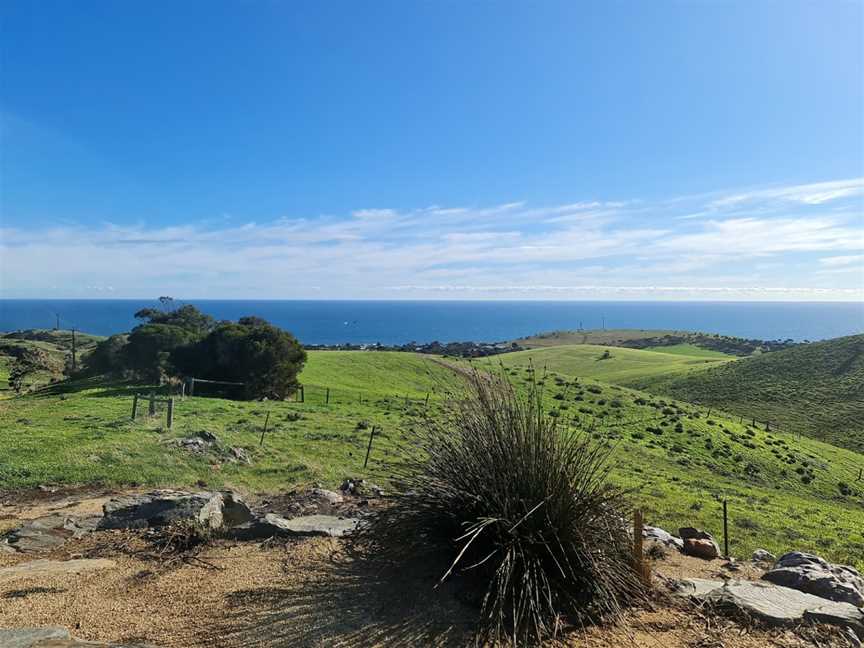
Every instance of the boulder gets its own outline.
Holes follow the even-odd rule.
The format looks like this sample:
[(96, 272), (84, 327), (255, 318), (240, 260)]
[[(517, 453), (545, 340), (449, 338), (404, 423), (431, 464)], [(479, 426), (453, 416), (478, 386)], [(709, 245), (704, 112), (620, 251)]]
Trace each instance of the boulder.
[(689, 538), (682, 541), (684, 542), (683, 554), (707, 560), (712, 560), (719, 557), (719, 553), (717, 549), (716, 544), (706, 539), (701, 539)]
[[(113, 560), (103, 559), (76, 559), (67, 561), (39, 560), (21, 563), (8, 567), (0, 568), (0, 582), (21, 577), (54, 576), (65, 574), (80, 574), (85, 572), (113, 568), (116, 564)], [(0, 642), (0, 646), (5, 645)]]
[(849, 603), (831, 602), (796, 590), (759, 581), (711, 581), (700, 579), (685, 579), (677, 584), (676, 594), (690, 597), (702, 603), (709, 604), (722, 611), (742, 612), (770, 625), (792, 625), (805, 621), (820, 622), (850, 628), (859, 636), (864, 637), (864, 611)]
[(339, 493), (329, 490), (321, 488), (315, 488), (310, 491), (311, 495), (317, 499), (324, 501), (330, 505), (336, 505), (344, 502), (344, 497)]
[(180, 521), (196, 521), (211, 529), (217, 529), (253, 519), (251, 512), (240, 496), (232, 492), (216, 493), (204, 491), (193, 493), (179, 491), (161, 490), (139, 495), (126, 496), (110, 500), (103, 506), (104, 516), (98, 526), (104, 529), (157, 527)]
[(356, 528), (359, 520), (326, 515), (317, 515), (303, 516), (289, 519), (270, 513), (261, 518), (257, 518), (249, 522), (239, 525), (228, 530), (228, 535), (237, 540), (257, 540), (278, 537), (316, 536), (321, 537), (341, 537), (348, 534)]
[(691, 527), (684, 527), (679, 529), (679, 535), (683, 542), (683, 551), (686, 555), (690, 555), (709, 560), (717, 558), (722, 555), (719, 546), (712, 535), (705, 531)]
[(802, 552), (790, 552), (780, 557), (772, 568), (761, 577), (774, 584), (794, 589), (832, 601), (849, 603), (859, 607), (864, 607), (864, 579), (857, 570), (849, 566), (831, 564), (816, 555)]
[(32, 553), (50, 550), (65, 543), (68, 539), (81, 537), (96, 528), (99, 518), (77, 518), (60, 515), (51, 515), (31, 520), (27, 520), (19, 527), (7, 533), (3, 540), (3, 547), (19, 552)]
[(367, 497), (384, 497), (384, 492), (380, 487), (375, 484), (362, 479), (346, 478), (340, 487), (340, 490), (348, 494), (353, 495)]
[(60, 627), (40, 627), (32, 628), (0, 629), (0, 645), (4, 648), (149, 648), (142, 644), (94, 642), (76, 639), (71, 635), (67, 629)]
[(656, 542), (679, 551), (683, 551), (684, 547), (684, 543), (682, 539), (674, 536), (659, 527), (643, 526), (643, 537), (647, 540)]
[(753, 562), (764, 562), (773, 563), (776, 561), (776, 557), (771, 553), (764, 549), (760, 548), (753, 552), (752, 557)]

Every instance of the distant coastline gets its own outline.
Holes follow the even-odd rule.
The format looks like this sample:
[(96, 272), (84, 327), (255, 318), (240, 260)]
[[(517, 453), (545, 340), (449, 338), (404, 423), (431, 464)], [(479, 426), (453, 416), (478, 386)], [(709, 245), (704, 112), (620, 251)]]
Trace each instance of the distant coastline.
[[(293, 332), (306, 345), (382, 345), (387, 346), (472, 341), (494, 344), (554, 330), (603, 329), (640, 329), (705, 332), (748, 339), (812, 341), (864, 332), (864, 302), (637, 302), (599, 301), (560, 302), (542, 301), (411, 301), (271, 300), (177, 300), (195, 304), (218, 319), (234, 319), (246, 315), (257, 315)], [(0, 330), (7, 331), (36, 328), (54, 328), (59, 319), (60, 326), (102, 336), (127, 331), (138, 324), (132, 315), (138, 308), (155, 305), (157, 300), (0, 300)]]

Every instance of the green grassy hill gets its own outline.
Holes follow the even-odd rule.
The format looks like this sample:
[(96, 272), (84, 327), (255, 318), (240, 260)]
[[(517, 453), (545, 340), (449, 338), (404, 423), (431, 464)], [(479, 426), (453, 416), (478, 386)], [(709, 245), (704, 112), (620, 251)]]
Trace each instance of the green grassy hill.
[[(164, 417), (130, 421), (132, 394), (152, 387), (86, 381), (0, 401), (0, 489), (52, 484), (98, 483), (191, 486), (201, 481), (212, 487), (237, 487), (257, 492), (283, 490), (316, 482), (335, 488), (345, 476), (364, 476), (383, 481), (406, 433), (435, 411), (445, 390), (460, 386), (462, 378), (434, 356), (393, 353), (312, 351), (301, 379), (310, 389), (305, 402), (244, 402), (198, 397), (177, 401), (174, 429), (164, 430)], [(759, 545), (771, 550), (810, 549), (835, 560), (859, 562), (864, 553), (864, 482), (855, 482), (862, 455), (806, 438), (761, 430), (714, 415), (709, 419), (704, 409), (618, 386), (549, 372), (544, 380), (544, 403), (551, 413), (566, 420), (579, 416), (598, 442), (614, 447), (612, 479), (633, 490), (633, 502), (645, 510), (650, 522), (671, 529), (690, 523), (720, 534), (721, 499), (730, 500), (732, 553), (743, 557)], [(241, 446), (251, 454), (252, 465), (231, 462), (225, 452), (197, 455), (170, 444), (170, 440), (204, 430), (215, 433), (226, 447)], [(533, 381), (531, 369), (513, 365), (504, 370), (519, 390)], [(371, 425), (379, 426), (368, 467), (362, 467)], [(269, 413), (269, 428), (263, 445), (259, 445), (264, 417)], [(668, 362), (682, 361), (677, 354), (656, 354)], [(332, 388), (328, 405), (320, 388)], [(427, 410), (425, 394), (432, 393)]]
[(533, 367), (539, 371), (544, 369), (574, 377), (589, 378), (621, 385), (630, 385), (648, 377), (678, 375), (692, 371), (701, 371), (734, 360), (731, 356), (686, 345), (676, 345), (668, 350), (645, 350), (584, 344), (556, 346), (504, 354), (476, 361), (478, 366)]
[(790, 432), (804, 434), (844, 447), (864, 451), (864, 334), (802, 345), (721, 365), (702, 372), (671, 376), (655, 375), (637, 379), (631, 384), (653, 392), (708, 405), (748, 418), (755, 418)]

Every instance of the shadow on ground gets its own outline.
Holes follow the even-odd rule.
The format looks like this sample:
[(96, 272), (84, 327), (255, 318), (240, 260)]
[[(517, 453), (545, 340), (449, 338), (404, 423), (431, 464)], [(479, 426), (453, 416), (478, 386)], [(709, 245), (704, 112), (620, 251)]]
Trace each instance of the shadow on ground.
[(470, 641), (470, 631), (477, 617), (477, 611), (457, 599), (451, 586), (434, 587), (437, 572), (419, 567), (408, 570), (382, 569), (379, 565), (340, 554), (321, 557), (297, 570), (289, 563), (285, 569), (301, 578), (287, 578), (276, 586), (242, 590), (231, 593), (227, 601), (228, 614), (223, 625), (214, 629), (213, 642), (221, 646), (256, 648), (321, 646), (370, 648), (376, 646), (437, 646), (464, 645)]

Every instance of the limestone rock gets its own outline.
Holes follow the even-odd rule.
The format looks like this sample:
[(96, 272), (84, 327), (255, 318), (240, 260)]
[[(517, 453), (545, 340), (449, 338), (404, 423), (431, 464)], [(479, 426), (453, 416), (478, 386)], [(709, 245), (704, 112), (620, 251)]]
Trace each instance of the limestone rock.
[(771, 553), (764, 549), (759, 548), (752, 555), (752, 560), (755, 562), (768, 562), (773, 563), (776, 561), (776, 557)]
[(684, 543), (682, 539), (674, 536), (659, 527), (643, 526), (643, 537), (647, 540), (657, 542), (670, 548), (674, 548), (682, 552), (684, 548)]
[(78, 538), (93, 530), (98, 522), (98, 518), (77, 518), (60, 515), (52, 515), (26, 521), (19, 527), (7, 533), (3, 540), (3, 547), (19, 552), (32, 553), (50, 550), (65, 543), (69, 538)]
[(325, 501), (330, 505), (334, 505), (343, 503), (344, 499), (342, 495), (333, 491), (321, 488), (315, 488), (309, 493), (316, 498)]
[(216, 493), (204, 491), (193, 493), (179, 491), (161, 490), (145, 494), (128, 496), (112, 499), (104, 505), (104, 516), (99, 526), (106, 529), (119, 528), (142, 528), (163, 526), (177, 521), (190, 520), (196, 521), (212, 529), (216, 529), (250, 520), (252, 516), (251, 512), (240, 496), (232, 492)]
[(833, 601), (849, 603), (859, 607), (864, 606), (864, 579), (857, 570), (849, 566), (831, 564), (819, 557), (812, 554), (801, 552), (791, 552), (781, 556), (772, 569), (765, 573), (762, 578), (772, 583), (797, 590)]
[[(90, 571), (112, 568), (117, 564), (112, 560), (104, 559), (77, 559), (68, 561), (38, 560), (21, 563), (8, 567), (0, 568), (0, 582), (20, 577), (51, 576), (66, 574), (78, 574)], [(0, 646), (4, 646), (1, 641)]]
[(833, 602), (789, 588), (758, 581), (711, 581), (700, 579), (686, 579), (678, 583), (677, 594), (691, 597), (701, 602), (711, 604), (720, 610), (743, 612), (771, 625), (791, 625), (807, 620), (850, 628), (864, 638), (864, 611), (849, 603)]
[(149, 648), (143, 644), (111, 643), (86, 641), (73, 638), (67, 629), (60, 627), (40, 627), (34, 628), (0, 629), (0, 647), (5, 648)]
[(278, 537), (313, 536), (324, 537), (341, 537), (348, 534), (356, 528), (359, 520), (326, 515), (319, 515), (303, 516), (289, 519), (270, 513), (261, 518), (257, 518), (249, 522), (239, 525), (228, 530), (228, 535), (237, 540), (256, 540)]

